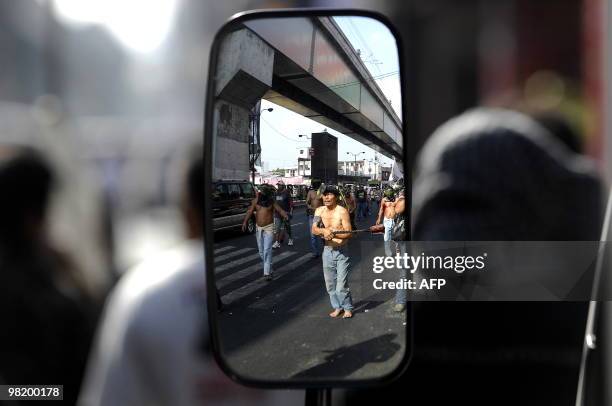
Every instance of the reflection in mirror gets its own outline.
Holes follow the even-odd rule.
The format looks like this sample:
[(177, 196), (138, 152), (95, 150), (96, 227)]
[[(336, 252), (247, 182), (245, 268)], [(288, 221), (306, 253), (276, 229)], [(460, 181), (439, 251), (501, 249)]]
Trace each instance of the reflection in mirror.
[(247, 380), (352, 380), (382, 377), (396, 370), (406, 353), (406, 291), (378, 290), (372, 286), (372, 265), (364, 260), (364, 246), (390, 255), (400, 248), (392, 239), (393, 226), (403, 216), (403, 152), (400, 76), (396, 43), (389, 29), (377, 20), (361, 17), (287, 17), (251, 20), (231, 27), (219, 40), (217, 64), (214, 74), (213, 167), (214, 281), (222, 309), (218, 315), (221, 354), (228, 367)]

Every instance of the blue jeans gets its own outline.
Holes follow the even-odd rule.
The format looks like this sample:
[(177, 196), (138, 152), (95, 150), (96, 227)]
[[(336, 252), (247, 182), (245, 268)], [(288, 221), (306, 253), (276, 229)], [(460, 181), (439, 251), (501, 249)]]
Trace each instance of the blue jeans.
[(392, 239), (392, 233), (394, 225), (394, 219), (384, 218), (383, 225), (384, 223), (384, 240), (385, 256), (395, 256), (395, 253), (392, 247), (393, 242)]
[[(395, 299), (395, 303), (397, 304), (401, 304), (405, 305), (407, 302), (407, 290), (405, 289), (397, 289), (396, 292)], [(399, 270), (399, 276), (398, 281), (402, 281), (403, 279), (407, 279), (408, 273), (406, 269), (403, 268)]]
[(366, 218), (367, 216), (367, 203), (365, 202), (358, 202), (357, 205), (357, 218)]
[(273, 231), (263, 231), (265, 230), (257, 225), (256, 236), (259, 254), (264, 264), (264, 275), (266, 276), (271, 274), (272, 256), (272, 247), (274, 240), (274, 235)]
[[(407, 289), (396, 289), (395, 304), (407, 304)], [(403, 256), (406, 252), (406, 247), (405, 242), (392, 242), (396, 247), (396, 252)], [(409, 275), (407, 269), (402, 267), (399, 271), (399, 276), (398, 280), (407, 279)]]
[(324, 277), (327, 291), (330, 297), (331, 306), (335, 309), (342, 309), (346, 311), (353, 311), (353, 306), (350, 290), (348, 284), (348, 280), (350, 272), (350, 260), (346, 253), (346, 248), (333, 248), (329, 246), (324, 246), (322, 257)]
[(278, 234), (283, 232), (284, 230), (287, 234), (289, 239), (292, 239), (292, 234), (291, 225), (290, 223), (291, 219), (284, 220), (284, 219), (277, 216), (274, 216), (274, 223), (275, 235), (279, 235)]
[(310, 241), (311, 249), (313, 254), (318, 256), (322, 254), (321, 253), (323, 245), (323, 240), (319, 237), (312, 234), (312, 227), (314, 215), (309, 215), (308, 218), (310, 237)]

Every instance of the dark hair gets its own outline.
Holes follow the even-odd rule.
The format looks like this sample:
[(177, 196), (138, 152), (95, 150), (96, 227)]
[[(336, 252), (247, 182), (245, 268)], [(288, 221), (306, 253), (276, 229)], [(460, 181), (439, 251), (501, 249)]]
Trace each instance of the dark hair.
[(340, 196), (340, 191), (337, 185), (326, 185), (324, 189), (322, 194), (324, 195), (328, 193), (332, 193), (332, 194), (336, 195), (336, 197)]
[(203, 210), (204, 192), (204, 178), (203, 161), (201, 155), (197, 155), (192, 161), (188, 169), (187, 176), (187, 185), (189, 202), (196, 211), (201, 214)]
[(580, 136), (566, 119), (560, 113), (543, 113), (532, 116), (538, 123), (544, 127), (554, 136), (563, 143), (571, 150), (576, 153), (583, 153), (583, 143)]
[(4, 158), (0, 157), (0, 201), (0, 239), (4, 242), (12, 242), (16, 244), (22, 244), (27, 237), (27, 222), (32, 220), (43, 221), (48, 204), (51, 191), (55, 181), (55, 177), (50, 166), (40, 153), (31, 148), (21, 147), (7, 147), (7, 154)]

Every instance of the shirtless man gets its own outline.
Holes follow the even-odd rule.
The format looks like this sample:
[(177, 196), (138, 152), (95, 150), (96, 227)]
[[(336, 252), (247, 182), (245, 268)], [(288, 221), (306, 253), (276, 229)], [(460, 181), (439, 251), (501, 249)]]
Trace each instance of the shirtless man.
[[(405, 197), (404, 188), (400, 188), (397, 199), (395, 203), (395, 208), (396, 216), (394, 220), (396, 223), (400, 221), (404, 215), (405, 211)], [(395, 299), (394, 311), (399, 313), (404, 311), (406, 309), (407, 297), (407, 289), (397, 289)], [(398, 242), (395, 244), (397, 245), (396, 250), (401, 256), (406, 252), (406, 248), (404, 243)], [(400, 281), (408, 276), (405, 268), (400, 269)]]
[[(394, 221), (396, 214), (396, 210), (395, 191), (391, 188), (389, 188), (384, 191), (384, 196), (381, 202), (376, 224), (379, 225), (383, 221), (385, 229), (384, 235), (385, 249), (386, 256), (394, 256), (391, 247), (392, 233), (394, 225)], [(384, 222), (383, 220), (384, 215)]]
[(274, 200), (275, 190), (273, 186), (268, 186), (262, 185), (257, 197), (253, 199), (243, 221), (242, 230), (245, 231), (247, 226), (248, 221), (255, 211), (256, 223), (256, 236), (259, 254), (264, 264), (264, 277), (266, 281), (272, 280), (272, 272), (271, 268), (272, 260), (272, 247), (274, 239), (274, 226), (273, 217), (274, 211), (278, 212), (283, 219), (288, 220), (288, 215)]
[(352, 318), (353, 305), (348, 282), (350, 271), (350, 261), (346, 244), (352, 234), (335, 234), (334, 231), (352, 231), (348, 210), (338, 204), (339, 190), (336, 186), (328, 185), (323, 192), (323, 205), (315, 210), (311, 231), (313, 235), (323, 237), (325, 244), (322, 257), (324, 277), (333, 310), (329, 315), (334, 318), (338, 317), (343, 313), (343, 318)]
[(317, 257), (321, 255), (322, 247), (322, 240), (316, 236), (312, 234), (312, 229), (314, 213), (317, 208), (323, 205), (322, 197), (319, 192), (319, 189), (321, 185), (321, 181), (317, 179), (313, 179), (311, 183), (312, 188), (309, 191), (306, 198), (307, 212), (309, 225), (310, 235), (310, 241), (312, 253), (313, 257)]
[(346, 207), (349, 212), (350, 219), (352, 228), (356, 229), (355, 221), (356, 201), (352, 192), (352, 190), (348, 189), (347, 188), (347, 192), (345, 196), (345, 200), (347, 207)]

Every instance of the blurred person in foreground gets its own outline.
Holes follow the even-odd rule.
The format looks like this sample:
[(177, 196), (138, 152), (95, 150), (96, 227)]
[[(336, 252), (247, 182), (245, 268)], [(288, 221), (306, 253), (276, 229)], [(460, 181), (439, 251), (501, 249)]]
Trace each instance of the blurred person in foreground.
[(53, 170), (43, 155), (32, 148), (2, 145), (0, 151), (0, 376), (4, 384), (21, 385), (38, 385), (51, 384), (64, 385), (64, 401), (69, 404), (75, 403), (83, 373), (93, 330), (93, 306), (74, 263), (68, 255), (55, 247), (47, 232), (49, 203), (56, 180)]
[[(524, 114), (506, 110), (481, 108), (466, 112), (439, 127), (426, 143), (419, 156), (413, 193), (413, 240), (418, 241), (599, 241), (602, 221), (602, 189), (593, 162), (569, 149), (558, 135)], [(414, 303), (414, 353), (411, 365), (397, 383), (380, 391), (348, 393), (347, 404), (356, 405), (385, 401), (380, 396), (403, 396), (407, 384), (419, 389), (409, 393), (412, 404), (441, 405), (445, 404), (498, 405), (574, 405), (588, 302), (440, 302)]]
[(186, 227), (186, 241), (175, 248), (155, 255), (126, 273), (109, 297), (97, 335), (94, 349), (91, 353), (86, 376), (79, 401), (79, 405), (216, 405), (247, 405), (268, 403), (274, 399), (270, 393), (245, 389), (234, 383), (221, 372), (214, 362), (210, 353), (206, 305), (206, 286), (204, 262), (202, 209), (204, 198), (204, 176), (202, 159), (198, 156), (191, 161), (184, 182), (184, 191), (181, 208)]

